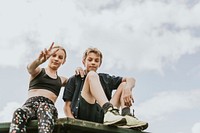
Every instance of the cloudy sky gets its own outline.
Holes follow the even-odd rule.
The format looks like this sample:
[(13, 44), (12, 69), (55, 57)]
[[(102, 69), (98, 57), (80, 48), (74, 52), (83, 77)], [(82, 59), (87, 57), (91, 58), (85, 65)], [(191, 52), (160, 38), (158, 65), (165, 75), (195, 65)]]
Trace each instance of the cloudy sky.
[[(149, 122), (149, 127), (146, 131), (157, 133), (200, 133), (200, 85), (199, 81), (200, 77), (200, 19), (198, 14), (200, 13), (200, 4), (199, 0), (16, 0), (7, 0), (5, 1), (0, 1), (0, 55), (1, 59), (0, 64), (0, 93), (0, 122), (7, 122), (11, 121), (13, 111), (22, 105), (26, 99), (27, 95), (29, 76), (26, 70), (27, 64), (35, 58), (41, 50), (49, 46), (53, 41), (62, 45), (67, 49), (68, 55), (68, 60), (60, 69), (59, 74), (69, 77), (74, 74), (74, 71), (77, 66), (82, 66), (81, 61), (82, 53), (86, 48), (91, 46), (99, 48), (103, 53), (103, 64), (98, 72), (106, 72), (112, 75), (131, 76), (137, 80), (133, 93), (135, 101), (134, 105), (135, 113), (138, 118)], [(62, 91), (56, 104), (59, 111), (59, 117), (64, 117), (63, 110)]]

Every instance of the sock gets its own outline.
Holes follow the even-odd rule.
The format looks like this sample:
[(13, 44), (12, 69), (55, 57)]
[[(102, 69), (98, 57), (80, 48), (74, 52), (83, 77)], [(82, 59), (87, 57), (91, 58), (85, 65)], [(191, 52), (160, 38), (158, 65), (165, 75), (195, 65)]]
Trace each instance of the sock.
[(113, 109), (113, 106), (110, 102), (106, 102), (102, 107), (105, 115), (105, 113), (106, 113), (111, 106)]
[(122, 116), (129, 115), (133, 116), (132, 115), (130, 112), (130, 108), (128, 107), (124, 107), (122, 110)]

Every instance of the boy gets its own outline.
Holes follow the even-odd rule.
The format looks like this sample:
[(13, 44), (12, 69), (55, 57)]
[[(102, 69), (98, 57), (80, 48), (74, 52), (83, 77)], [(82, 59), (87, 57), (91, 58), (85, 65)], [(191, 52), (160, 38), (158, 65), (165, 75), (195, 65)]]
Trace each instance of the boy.
[[(132, 78), (115, 76), (111, 76), (108, 74), (101, 73), (97, 74), (97, 70), (100, 66), (102, 62), (102, 53), (96, 48), (88, 48), (85, 52), (83, 56), (82, 62), (85, 68), (84, 72), (87, 74), (83, 78), (79, 75), (75, 75), (70, 78), (67, 83), (64, 90), (63, 99), (65, 102), (64, 110), (65, 114), (69, 117), (96, 122), (102, 123), (105, 125), (113, 125), (122, 127), (127, 128), (132, 128), (142, 130), (146, 129), (148, 127), (148, 123), (140, 121), (133, 116), (130, 112), (130, 107), (133, 101), (132, 94), (132, 89), (135, 84), (135, 80)], [(122, 107), (122, 115), (119, 114), (118, 107)], [(116, 89), (115, 93), (112, 98), (112, 90)]]

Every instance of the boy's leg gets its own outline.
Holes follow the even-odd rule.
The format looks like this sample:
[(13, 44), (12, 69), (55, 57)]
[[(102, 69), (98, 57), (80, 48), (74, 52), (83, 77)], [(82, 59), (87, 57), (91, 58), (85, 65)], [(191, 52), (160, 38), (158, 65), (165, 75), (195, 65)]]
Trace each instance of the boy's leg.
[(122, 91), (126, 84), (125, 82), (122, 82), (117, 89), (114, 94), (111, 100), (110, 101), (113, 105), (114, 107), (121, 108), (119, 107), (124, 108), (125, 106), (123, 100)]
[(100, 82), (99, 77), (97, 73), (93, 71), (92, 71), (88, 73), (85, 80), (81, 94), (81, 95), (88, 103), (93, 104), (96, 102), (94, 101), (98, 101), (98, 102), (101, 107), (107, 102), (109, 102), (104, 92)]
[[(99, 79), (99, 75), (95, 72), (94, 71), (90, 71), (87, 75), (85, 80), (81, 94), (81, 95), (85, 100), (87, 102), (90, 104), (94, 104), (97, 101), (99, 105), (103, 108), (104, 112), (104, 124), (107, 125), (124, 125), (126, 122), (124, 118), (118, 114), (115, 113), (113, 109), (113, 106), (108, 100), (103, 89)], [(80, 113), (82, 113), (81, 111)]]

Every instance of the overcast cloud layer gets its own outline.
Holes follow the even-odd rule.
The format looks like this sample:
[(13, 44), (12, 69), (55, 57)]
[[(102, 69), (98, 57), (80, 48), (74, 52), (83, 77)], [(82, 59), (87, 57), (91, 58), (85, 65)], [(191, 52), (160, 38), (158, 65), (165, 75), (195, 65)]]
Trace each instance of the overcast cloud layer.
[[(197, 19), (200, 11), (200, 4), (195, 4), (191, 7), (187, 1), (180, 0), (176, 1), (155, 1), (157, 0), (140, 1), (134, 2), (130, 0), (124, 1), (115, 1), (111, 0), (105, 1), (93, 1), (93, 2), (85, 0), (81, 1), (56, 1), (52, 0), (34, 1), (27, 1), (23, 0), (15, 1), (8, 0), (0, 4), (1, 20), (0, 30), (1, 40), (0, 40), (2, 52), (0, 54), (4, 55), (7, 53), (11, 54), (15, 53), (15, 61), (11, 62), (1, 62), (1, 65), (6, 66), (14, 66), (19, 65), (26, 54), (30, 54), (30, 45), (35, 45), (43, 48), (51, 43), (51, 41), (56, 41), (65, 45), (70, 49), (81, 50), (77, 48), (81, 45), (83, 49), (89, 46), (99, 46), (99, 48), (110, 55), (106, 60), (106, 67), (109, 69), (115, 66), (122, 68), (144, 70), (153, 70), (162, 72), (162, 68), (166, 65), (170, 65), (182, 56), (186, 54), (193, 54), (199, 50), (200, 45), (199, 41), (200, 19)], [(16, 53), (13, 51), (21, 51)], [(130, 60), (134, 60), (134, 62), (130, 62)], [(109, 51), (113, 49), (111, 53)]]
[[(71, 59), (73, 59), (75, 64), (80, 61), (83, 51), (90, 46), (97, 47), (102, 51), (104, 56), (101, 70), (122, 74), (134, 71), (130, 75), (138, 74), (138, 88), (148, 88), (148, 90), (141, 89), (136, 91), (136, 98), (141, 99), (135, 106), (136, 112), (139, 118), (146, 119), (151, 124), (147, 131), (167, 133), (172, 129), (177, 133), (200, 133), (200, 125), (199, 117), (196, 112), (200, 111), (200, 88), (198, 79), (200, 78), (200, 64), (199, 60), (200, 54), (200, 21), (199, 17), (200, 9), (200, 5), (199, 0), (92, 0), (20, 0), (7, 0), (0, 3), (0, 57), (2, 57), (0, 64), (1, 71), (8, 71), (7, 75), (28, 77), (24, 69), (27, 63), (35, 57), (39, 51), (49, 46), (53, 40), (63, 45), (67, 50)], [(12, 112), (21, 105), (26, 96), (24, 90), (28, 89), (22, 85), (24, 96), (14, 101), (10, 101), (14, 97), (5, 97), (6, 91), (1, 88), (4, 93), (0, 97), (0, 101), (6, 101), (0, 109), (0, 121), (10, 121)], [(60, 96), (57, 106), (60, 113), (60, 117), (64, 117), (62, 107), (63, 103)], [(73, 73), (74, 69), (70, 61), (65, 66), (70, 66), (68, 70)], [(27, 84), (27, 81), (17, 81), (21, 84)], [(22, 73), (11, 75), (17, 70)], [(162, 88), (159, 91), (156, 87)], [(187, 124), (185, 119), (189, 119)], [(3, 80), (5, 83), (10, 81)], [(17, 94), (16, 90), (12, 92)], [(114, 66), (117, 71), (113, 70)], [(5, 88), (8, 86), (1, 86)]]

